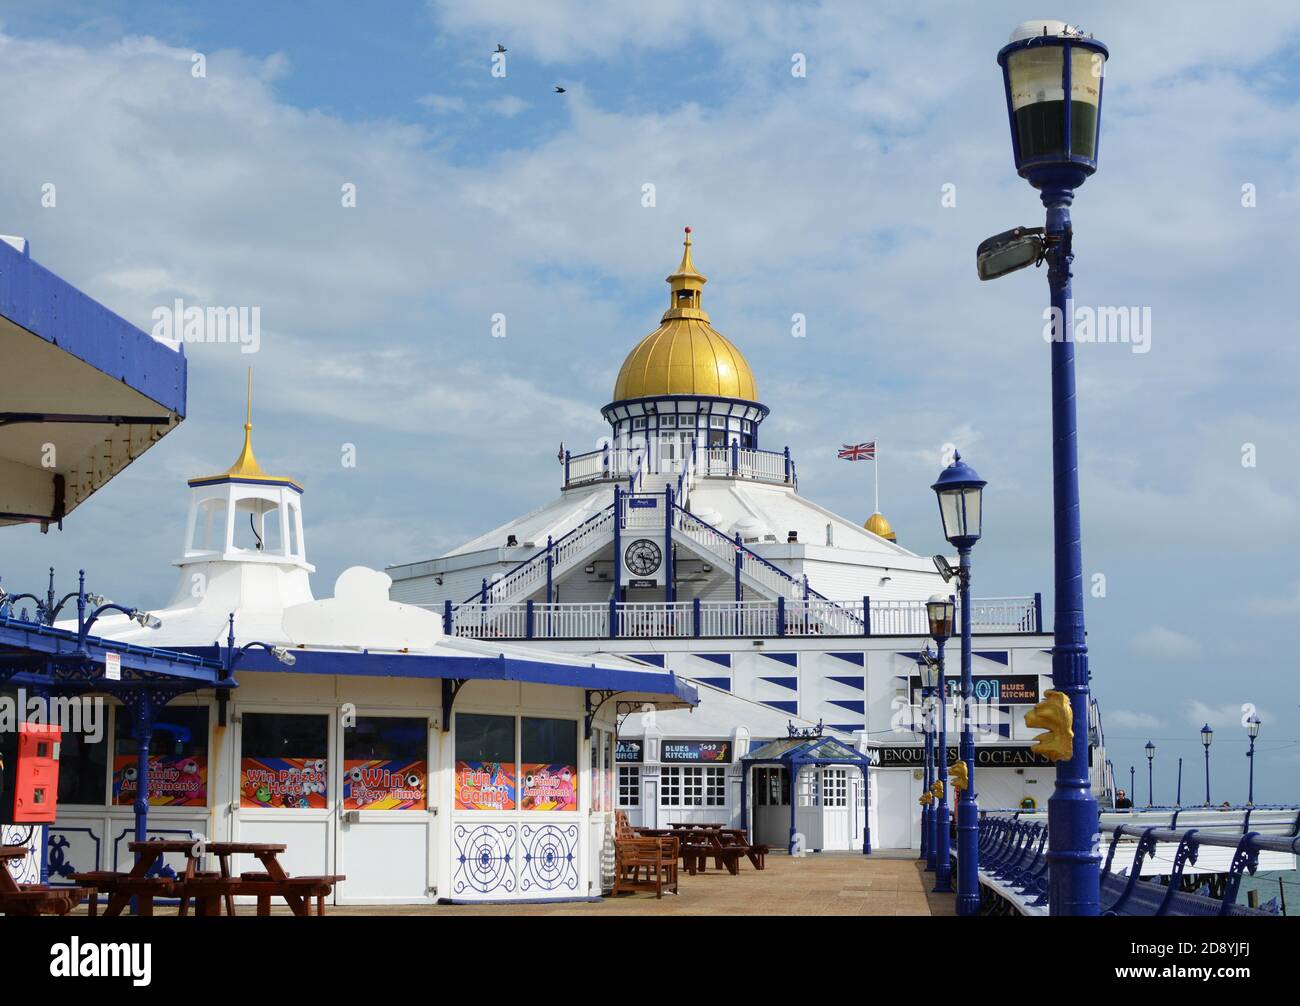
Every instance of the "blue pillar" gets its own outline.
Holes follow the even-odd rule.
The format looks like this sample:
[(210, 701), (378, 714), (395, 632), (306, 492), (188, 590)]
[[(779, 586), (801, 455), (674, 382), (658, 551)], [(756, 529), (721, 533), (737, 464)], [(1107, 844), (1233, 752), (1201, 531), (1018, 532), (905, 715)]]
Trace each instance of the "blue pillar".
[(871, 851), (870, 832), (870, 819), (869, 810), (870, 806), (869, 791), (869, 769), (866, 765), (861, 768), (863, 783), (863, 855), (870, 855)]
[(443, 626), (445, 635), (450, 636), (453, 634), (453, 626), (452, 603), (449, 598), (444, 600), (443, 611)]
[[(923, 792), (928, 792), (933, 782), (933, 739), (927, 699), (932, 693), (931, 689), (922, 687), (922, 717), (924, 741)], [(935, 844), (933, 838), (933, 813), (931, 804), (921, 806), (922, 854), (926, 862), (927, 871), (933, 872), (935, 868)]]
[(790, 450), (787, 445), (784, 449), (784, 480), (787, 484), (791, 482), (791, 463)]
[(548, 605), (553, 602), (553, 567), (554, 563), (553, 546), (553, 537), (548, 535), (547, 542), (546, 565), (546, 593), (545, 598)]
[(791, 854), (795, 853), (797, 828), (796, 822), (797, 804), (797, 789), (799, 766), (792, 763), (787, 772), (789, 779), (790, 821), (789, 847), (787, 851)]
[(871, 636), (871, 623), (870, 600), (869, 595), (863, 595), (863, 635), (868, 637)]
[(667, 484), (664, 489), (666, 506), (665, 511), (664, 546), (664, 564), (666, 583), (666, 590), (665, 597), (668, 602), (674, 602), (675, 596), (673, 557), (672, 528), (674, 497), (672, 486)]
[(942, 795), (935, 808), (936, 877), (933, 893), (948, 893), (952, 892), (951, 879), (951, 866), (948, 799), (949, 799), (947, 770), (948, 756), (946, 725), (947, 691), (944, 668), (945, 641), (936, 639), (938, 659), (938, 737), (936, 757), (936, 781), (941, 784)]
[(531, 598), (526, 601), (526, 638), (530, 639), (534, 638), (534, 602)]
[(1250, 744), (1247, 756), (1249, 760), (1249, 767), (1248, 806), (1253, 808), (1253, 787), (1254, 765), (1255, 737), (1250, 737)]
[(958, 865), (958, 894), (956, 907), (958, 915), (967, 916), (979, 915), (981, 901), (978, 875), (979, 859), (978, 841), (979, 815), (975, 785), (975, 751), (972, 720), (973, 685), (972, 668), (972, 608), (970, 594), (971, 547), (959, 547), (959, 565), (962, 571), (959, 581), (961, 623), (961, 727), (960, 758), (966, 763), (968, 786), (958, 797), (957, 816)]
[(570, 468), (571, 452), (565, 449), (564, 456), (564, 484), (566, 488), (570, 480)]
[(700, 598), (696, 597), (692, 599), (693, 636), (697, 638), (701, 637), (701, 603)]
[(1048, 803), (1049, 910), (1052, 915), (1099, 915), (1100, 856), (1094, 843), (1099, 809), (1092, 792), (1089, 774), (1089, 673), (1084, 622), (1075, 371), (1072, 312), (1071, 266), (1072, 262), (1070, 207), (1074, 190), (1063, 187), (1043, 188), (1041, 198), (1046, 210), (1046, 235), (1051, 249), (1047, 255), (1051, 305), (1060, 325), (1051, 344), (1054, 506), (1055, 626), (1052, 662), (1054, 688), (1069, 697), (1076, 731), (1071, 758), (1057, 762), (1054, 792)]
[(786, 603), (784, 595), (778, 595), (777, 602), (777, 635), (783, 638), (786, 634)]
[(731, 468), (733, 477), (738, 474), (738, 453), (739, 449), (737, 440), (732, 440), (730, 446)]

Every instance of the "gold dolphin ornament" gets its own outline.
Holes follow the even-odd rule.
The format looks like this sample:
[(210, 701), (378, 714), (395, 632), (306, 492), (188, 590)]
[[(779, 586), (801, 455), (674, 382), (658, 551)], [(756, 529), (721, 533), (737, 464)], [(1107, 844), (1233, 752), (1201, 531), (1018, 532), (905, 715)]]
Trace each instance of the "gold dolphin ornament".
[(1034, 740), (1032, 751), (1053, 762), (1068, 759), (1073, 755), (1073, 713), (1068, 696), (1061, 691), (1049, 690), (1044, 693), (1043, 699), (1025, 715), (1025, 726), (1045, 729), (1047, 733), (1039, 734)]

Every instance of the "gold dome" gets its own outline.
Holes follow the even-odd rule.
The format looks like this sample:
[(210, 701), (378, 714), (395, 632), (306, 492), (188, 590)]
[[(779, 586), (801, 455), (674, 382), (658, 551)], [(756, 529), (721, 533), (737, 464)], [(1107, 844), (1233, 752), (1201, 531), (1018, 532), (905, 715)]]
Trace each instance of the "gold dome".
[(711, 326), (709, 315), (700, 306), (703, 285), (708, 281), (696, 271), (691, 256), (690, 228), (686, 228), (683, 257), (676, 272), (667, 278), (671, 289), (670, 308), (663, 314), (660, 327), (640, 341), (624, 361), (614, 386), (613, 401), (663, 395), (702, 395), (757, 401), (757, 386), (751, 369), (739, 350)]
[(864, 524), (864, 528), (874, 534), (891, 542), (897, 542), (897, 537), (886, 517), (878, 511), (871, 515)]

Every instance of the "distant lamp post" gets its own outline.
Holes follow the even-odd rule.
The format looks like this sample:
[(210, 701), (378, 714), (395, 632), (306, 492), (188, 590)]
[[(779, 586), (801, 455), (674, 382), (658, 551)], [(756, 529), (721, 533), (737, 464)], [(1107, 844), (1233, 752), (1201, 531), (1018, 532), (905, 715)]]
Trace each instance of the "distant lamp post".
[(1153, 761), (1155, 753), (1155, 745), (1149, 740), (1145, 746), (1145, 751), (1148, 762), (1148, 807), (1154, 806), (1153, 797)]
[[(1015, 168), (1038, 191), (1046, 213), (1044, 228), (1018, 228), (989, 239), (977, 249), (977, 271), (980, 279), (992, 279), (1036, 263), (1047, 261), (1052, 323), (1051, 360), (1053, 490), (1055, 561), (1055, 619), (1052, 670), (1054, 688), (1069, 697), (1075, 724), (1089, 723), (1090, 698), (1083, 595), (1073, 323), (1071, 207), (1076, 189), (1096, 170), (1104, 69), (1109, 50), (1101, 43), (1062, 21), (1023, 22), (997, 56), (1002, 68)], [(1100, 912), (1100, 856), (1094, 842), (1099, 809), (1091, 787), (1088, 743), (1074, 743), (1070, 758), (1057, 761), (1054, 793), (1048, 804), (1049, 910), (1051, 914), (1097, 916)]]
[(926, 860), (926, 871), (934, 872), (936, 868), (936, 844), (934, 832), (934, 801), (930, 790), (935, 777), (933, 722), (933, 697), (937, 682), (937, 661), (930, 660), (924, 652), (919, 660), (919, 674), (922, 686), (922, 721), (924, 737), (923, 788), (921, 810), (921, 855)]
[(934, 595), (926, 603), (930, 634), (936, 645), (936, 655), (932, 658), (923, 653), (923, 657), (931, 661), (936, 673), (935, 694), (935, 705), (938, 716), (938, 736), (936, 752), (936, 777), (933, 790), (937, 801), (934, 811), (935, 857), (935, 893), (951, 893), (951, 842), (949, 828), (946, 720), (947, 716), (947, 689), (944, 671), (944, 652), (946, 643), (952, 633), (955, 604), (950, 596)]
[(1134, 810), (1135, 780), (1135, 766), (1130, 766), (1129, 808), (1130, 810)]
[(955, 572), (941, 555), (935, 557), (936, 566), (947, 581), (957, 577), (961, 612), (961, 677), (960, 694), (961, 726), (960, 757), (967, 769), (967, 781), (957, 800), (958, 881), (957, 914), (964, 916), (979, 915), (980, 903), (977, 795), (975, 789), (975, 753), (971, 709), (973, 690), (972, 663), (972, 616), (970, 598), (971, 555), (973, 547), (982, 535), (982, 492), (987, 484), (955, 451), (953, 462), (942, 471), (932, 487), (937, 497), (945, 538), (958, 550), (959, 564)]
[(1255, 743), (1259, 733), (1261, 722), (1257, 715), (1251, 714), (1246, 723), (1250, 744), (1247, 754), (1249, 761), (1249, 775), (1248, 806), (1253, 807), (1253, 787)]
[(1210, 749), (1213, 739), (1213, 732), (1207, 722), (1200, 731), (1201, 741), (1204, 747), (1205, 761), (1206, 792), (1205, 807), (1211, 806), (1210, 785)]

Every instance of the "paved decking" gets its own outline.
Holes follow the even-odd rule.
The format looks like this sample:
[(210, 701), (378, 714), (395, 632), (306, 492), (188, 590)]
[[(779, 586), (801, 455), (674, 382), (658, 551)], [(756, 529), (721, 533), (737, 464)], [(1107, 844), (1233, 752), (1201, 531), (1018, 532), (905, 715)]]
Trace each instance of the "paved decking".
[[(953, 894), (932, 895), (933, 875), (925, 873), (912, 853), (884, 852), (867, 857), (851, 853), (812, 854), (802, 858), (770, 854), (764, 871), (755, 871), (743, 860), (737, 877), (714, 869), (692, 877), (682, 871), (679, 895), (666, 894), (658, 901), (653, 894), (634, 893), (587, 902), (499, 905), (326, 906), (326, 916), (468, 916), (507, 915), (530, 916), (670, 916), (693, 915), (722, 916), (932, 916), (956, 914)], [(176, 914), (175, 905), (158, 904), (156, 911), (159, 916)], [(252, 905), (237, 907), (239, 916), (253, 916)], [(274, 915), (290, 915), (282, 904), (272, 909)], [(87, 914), (84, 904), (74, 914)]]
[(735, 916), (809, 915), (828, 916), (923, 916), (955, 914), (955, 896), (930, 894), (934, 875), (924, 874), (915, 858), (891, 858), (889, 852), (868, 857), (847, 853), (811, 855), (795, 859), (782, 855), (768, 856), (766, 870), (756, 872), (743, 862), (738, 877), (714, 870), (692, 877), (682, 872), (679, 895), (666, 894), (660, 901), (652, 894), (627, 894), (597, 902), (499, 906), (458, 906), (327, 907), (327, 915), (504, 915), (653, 916), (700, 915)]

